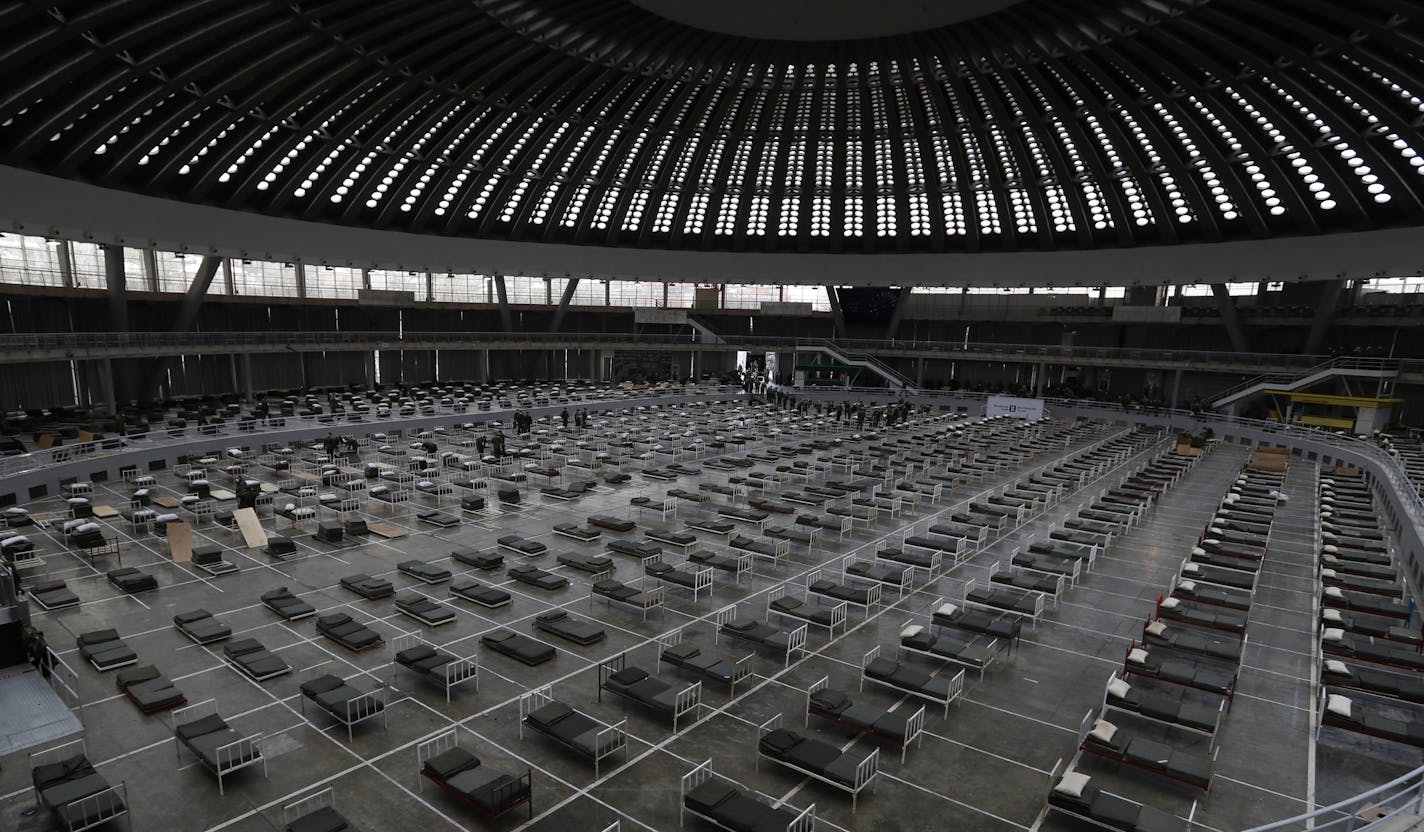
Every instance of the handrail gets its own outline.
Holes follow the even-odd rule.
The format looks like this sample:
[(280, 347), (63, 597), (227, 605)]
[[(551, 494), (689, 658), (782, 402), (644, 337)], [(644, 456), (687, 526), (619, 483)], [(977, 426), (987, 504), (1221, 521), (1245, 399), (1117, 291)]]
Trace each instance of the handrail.
[[(373, 423), (369, 413), (351, 411), (343, 414), (324, 413), (309, 415), (273, 415), (264, 420), (250, 419), (254, 426), (252, 432), (236, 429), (237, 419), (218, 425), (156, 428), (144, 433), (117, 435), (9, 456), (0, 457), (0, 478), (36, 471), (120, 450), (131, 451), (161, 448), (206, 439), (218, 443), (224, 440), (246, 445), (251, 438), (275, 427), (270, 422), (283, 421), (282, 430), (298, 430), (304, 427), (327, 428), (369, 428)], [(594, 405), (602, 407), (621, 407), (623, 401), (655, 395), (682, 392), (681, 388), (626, 391), (626, 395), (616, 397), (608, 395), (615, 388), (600, 388), (596, 397), (569, 401), (570, 405)], [(470, 422), (485, 421), (505, 415), (521, 406), (517, 403), (509, 408), (493, 406), (488, 410), (469, 409), (459, 412), (449, 405), (436, 405), (429, 414), (414, 415), (463, 416)], [(712, 395), (733, 395), (742, 393), (742, 388), (728, 385), (699, 385), (688, 389)]]
[[(407, 344), (426, 345), (488, 343), (546, 344), (562, 347), (608, 343), (683, 344), (701, 343), (713, 346), (694, 332), (675, 334), (643, 333), (596, 333), (353, 331), (313, 332), (201, 332), (183, 333), (161, 332), (0, 334), (0, 350), (66, 350), (181, 347), (190, 349), (286, 345), (368, 345), (374, 348), (398, 349)], [(817, 348), (829, 342), (844, 351), (907, 351), (963, 354), (977, 352), (1016, 357), (1021, 361), (1094, 358), (1140, 361), (1198, 362), (1253, 367), (1309, 368), (1331, 360), (1339, 366), (1363, 369), (1424, 371), (1424, 360), (1268, 353), (1248, 353), (1119, 347), (1101, 347), (907, 339), (836, 339), (724, 334), (718, 336), (722, 343), (776, 349)]]

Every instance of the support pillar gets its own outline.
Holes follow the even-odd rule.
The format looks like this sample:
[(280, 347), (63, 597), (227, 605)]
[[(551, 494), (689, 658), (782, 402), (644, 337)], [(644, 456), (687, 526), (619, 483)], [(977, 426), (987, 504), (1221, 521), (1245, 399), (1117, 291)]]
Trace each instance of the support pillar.
[(307, 286), (307, 278), (305, 265), (299, 261), (294, 263), (294, 271), (296, 282), (297, 296), (300, 300), (308, 297)]
[(1334, 320), (1336, 311), (1347, 283), (1345, 279), (1321, 282), (1315, 313), (1303, 351), (1307, 355), (1319, 354), (1324, 345), (1325, 339)]
[(1046, 362), (1041, 362), (1036, 366), (1035, 383), (1035, 397), (1042, 397), (1044, 393), (1048, 368)]
[(98, 360), (97, 366), (101, 391), (108, 415), (113, 416), (118, 416), (112, 363), (110, 359), (106, 358)]
[(886, 331), (884, 338), (889, 341), (894, 339), (910, 300), (913, 289), (909, 287), (902, 287)]
[(425, 301), (434, 301), (433, 273), (430, 271), (425, 271)]
[(145, 284), (150, 292), (157, 293), (161, 290), (155, 251), (151, 249), (142, 249), (141, 258), (145, 280)]
[(129, 332), (124, 251), (122, 246), (104, 245), (103, 250), (110, 330), (116, 332)]
[(231, 258), (222, 258), (222, 269), (224, 282), (226, 289), (226, 293), (230, 296), (236, 296), (237, 292)]
[(74, 288), (74, 281), (72, 252), (68, 240), (58, 240), (56, 244), (56, 256), (59, 264), (62, 286), (66, 288)]
[(825, 287), (834, 322), (835, 334), (836, 338), (843, 338), (847, 337), (846, 325), (842, 309), (839, 302), (838, 293), (836, 287), (829, 285)]
[[(191, 282), (177, 311), (171, 331), (177, 334), (186, 333), (192, 330), (203, 303), (221, 264), (222, 259), (216, 256), (205, 256)], [(172, 356), (161, 356), (153, 359), (137, 393), (142, 397), (156, 392), (164, 370)]]
[(1174, 410), (1178, 408), (1180, 400), (1180, 391), (1183, 372), (1180, 367), (1174, 370), (1169, 403), (1170, 408)]
[(505, 333), (513, 333), (513, 328), (512, 318), (508, 303), (506, 282), (504, 276), (500, 274), (493, 275), (502, 326)]
[(1217, 303), (1223, 325), (1226, 329), (1234, 351), (1240, 352), (1250, 352), (1249, 346), (1244, 329), (1240, 321), (1235, 302), (1231, 296), (1225, 283), (1212, 283), (1211, 288)]
[(567, 280), (552, 321), (549, 332), (554, 333), (559, 331), (561, 327), (569, 306), (579, 283), (579, 278), (572, 277)]
[(916, 387), (923, 387), (926, 365), (926, 360), (923, 356), (917, 359), (916, 376)]
[(255, 401), (252, 369), (250, 353), (243, 353), (241, 357), (244, 400), (247, 404), (251, 404)]
[(360, 269), (361, 286), (360, 288), (364, 290), (370, 290), (371, 286), (371, 270), (367, 268)]

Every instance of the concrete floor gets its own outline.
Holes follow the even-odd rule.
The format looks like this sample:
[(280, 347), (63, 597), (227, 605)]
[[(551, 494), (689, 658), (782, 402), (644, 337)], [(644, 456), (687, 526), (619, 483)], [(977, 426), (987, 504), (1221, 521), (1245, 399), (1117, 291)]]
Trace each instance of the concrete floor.
[[(198, 529), (199, 541), (224, 544), (242, 572), (210, 579), (171, 562), (159, 538), (131, 539), (117, 520), (105, 532), (123, 536), (123, 564), (152, 570), (163, 589), (137, 597), (118, 594), (95, 569), (45, 542), (46, 574), (69, 579), (84, 606), (35, 618), (51, 642), (78, 671), (88, 754), (111, 782), (126, 781), (136, 830), (282, 829), (282, 806), (329, 785), (342, 812), (361, 830), (468, 828), (576, 830), (677, 828), (680, 776), (710, 757), (717, 772), (798, 809), (814, 802), (820, 829), (1082, 829), (1080, 822), (1042, 811), (1052, 768), (1076, 753), (1076, 731), (1085, 713), (1101, 704), (1104, 684), (1246, 458), (1244, 449), (1226, 446), (1207, 456), (1099, 559), (1095, 568), (981, 680), (969, 674), (964, 694), (946, 717), (931, 705), (923, 740), (901, 764), (897, 748), (882, 747), (880, 780), (854, 811), (847, 795), (774, 766), (754, 767), (756, 725), (780, 713), (786, 726), (802, 731), (806, 687), (823, 676), (854, 693), (862, 655), (875, 645), (891, 650), (906, 619), (928, 619), (931, 605), (1085, 504), (1105, 485), (1143, 465), (1147, 452), (993, 544), (969, 562), (867, 617), (852, 609), (848, 632), (831, 640), (812, 628), (809, 657), (784, 668), (780, 659), (758, 653), (749, 660), (754, 673), (732, 700), (720, 686), (705, 684), (703, 715), (674, 734), (666, 720), (614, 696), (597, 697), (597, 662), (630, 649), (629, 663), (655, 668), (657, 635), (685, 625), (687, 641), (712, 647), (711, 611), (737, 601), (746, 613), (764, 610), (765, 592), (853, 552), (863, 554), (908, 528), (923, 529), (979, 493), (1087, 447), (1083, 441), (915, 511), (809, 553), (796, 544), (791, 561), (774, 567), (760, 560), (751, 579), (735, 587), (720, 574), (711, 600), (671, 590), (665, 612), (643, 624), (635, 612), (589, 601), (589, 576), (557, 566), (553, 552), (604, 552), (603, 542), (582, 544), (550, 534), (550, 526), (602, 513), (629, 515), (629, 496), (728, 478), (712, 469), (670, 484), (642, 479), (562, 504), (527, 487), (517, 511), (497, 506), (451, 530), (430, 530), (405, 511), (367, 515), (410, 529), (406, 537), (333, 547), (300, 537), (301, 558), (283, 563), (240, 548), (237, 535), (209, 525)], [(1078, 766), (1110, 791), (1195, 820), (1201, 829), (1229, 831), (1287, 817), (1387, 780), (1421, 763), (1414, 750), (1327, 730), (1313, 766), (1315, 467), (1298, 460), (1290, 470), (1250, 622), (1238, 693), (1218, 735), (1218, 778), (1209, 795), (1103, 761), (1085, 760)], [(534, 562), (571, 578), (570, 587), (550, 593), (503, 582), (515, 602), (495, 612), (456, 602), (458, 621), (423, 635), (455, 653), (474, 656), (481, 633), (507, 626), (556, 644), (558, 658), (535, 669), (481, 652), (479, 690), (457, 689), (448, 705), (442, 691), (393, 667), (389, 641), (417, 627), (385, 601), (367, 601), (339, 587), (339, 576), (361, 571), (444, 597), (393, 569), (412, 556), (465, 572), (447, 556), (455, 546), (489, 546), (509, 532), (548, 543), (551, 553)], [(144, 717), (72, 649), (73, 633), (114, 626), (145, 663), (154, 663), (195, 702), (213, 697), (236, 728), (264, 732), (268, 777), (252, 769), (234, 775), (220, 798), (212, 775), (176, 754), (167, 715)], [(173, 613), (199, 606), (212, 610), (240, 636), (255, 636), (298, 670), (330, 660), (359, 687), (389, 683), (389, 725), (361, 724), (349, 743), (344, 728), (299, 703), (299, 672), (257, 684), (223, 663), (220, 646), (196, 647), (169, 625)], [(433, 788), (420, 789), (415, 745), (451, 726), (485, 765), (511, 772), (533, 769), (533, 819), (521, 809), (489, 822)], [(561, 698), (606, 723), (628, 718), (627, 764), (612, 763), (596, 780), (592, 765), (537, 734), (518, 732), (518, 696), (545, 683)], [(317, 635), (312, 620), (284, 623), (257, 602), (260, 592), (284, 584), (324, 612), (344, 610), (383, 633), (389, 646), (355, 655)], [(24, 755), (0, 759), (0, 829), (48, 829), (49, 814), (24, 815), (32, 803)], [(558, 606), (604, 625), (608, 638), (580, 648), (532, 630), (532, 616)], [(814, 720), (807, 733), (868, 752), (876, 745)], [(1207, 738), (1141, 723), (1179, 748), (1206, 748)], [(857, 699), (899, 709), (913, 703), (869, 686)], [(123, 505), (127, 491), (100, 483), (93, 502)], [(637, 563), (613, 554), (620, 579), (636, 578)], [(748, 648), (722, 641), (715, 651), (736, 658)], [(287, 521), (264, 516), (264, 526), (286, 532)], [(182, 487), (170, 473), (159, 481), (177, 494)], [(499, 573), (472, 573), (478, 580), (504, 581)], [(689, 817), (688, 828), (711, 828)]]

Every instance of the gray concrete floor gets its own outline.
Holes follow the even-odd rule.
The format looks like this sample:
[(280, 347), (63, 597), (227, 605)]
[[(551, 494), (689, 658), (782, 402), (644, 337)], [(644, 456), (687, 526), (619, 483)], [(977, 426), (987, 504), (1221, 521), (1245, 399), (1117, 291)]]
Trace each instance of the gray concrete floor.
[[(1099, 559), (1096, 567), (981, 680), (969, 674), (964, 694), (946, 717), (930, 706), (925, 736), (901, 764), (897, 748), (882, 747), (880, 781), (853, 812), (848, 796), (774, 766), (755, 767), (755, 726), (780, 712), (786, 725), (801, 731), (806, 687), (822, 676), (854, 692), (862, 655), (877, 644), (889, 652), (907, 618), (928, 619), (931, 605), (1085, 504), (1104, 484), (1141, 467), (1147, 452), (993, 544), (962, 566), (867, 617), (852, 609), (848, 632), (833, 639), (812, 629), (808, 657), (789, 666), (760, 653), (749, 660), (755, 675), (731, 698), (715, 684), (704, 686), (704, 714), (674, 734), (667, 721), (613, 696), (597, 697), (597, 662), (629, 649), (629, 663), (656, 667), (654, 636), (685, 625), (687, 641), (712, 647), (711, 611), (737, 601), (745, 612), (761, 611), (770, 588), (854, 552), (864, 554), (910, 527), (920, 531), (983, 491), (1087, 446), (1082, 441), (976, 486), (808, 554), (796, 545), (790, 562), (771, 567), (764, 560), (740, 587), (718, 578), (710, 601), (670, 590), (665, 613), (643, 624), (635, 612), (588, 602), (590, 577), (556, 566), (554, 552), (604, 552), (603, 542), (583, 544), (551, 535), (550, 526), (600, 513), (627, 515), (629, 496), (728, 478), (710, 469), (672, 484), (642, 480), (562, 504), (526, 488), (517, 511), (497, 506), (451, 530), (430, 530), (406, 511), (368, 514), (410, 529), (406, 537), (331, 547), (302, 536), (298, 560), (280, 563), (240, 548), (240, 537), (209, 525), (198, 529), (199, 541), (223, 544), (243, 571), (216, 579), (172, 563), (158, 537), (131, 538), (120, 520), (105, 531), (123, 536), (123, 562), (153, 571), (163, 589), (137, 597), (118, 594), (97, 571), (52, 542), (43, 543), (46, 574), (66, 578), (85, 603), (78, 609), (36, 616), (51, 642), (78, 670), (88, 753), (106, 777), (129, 785), (136, 829), (280, 829), (283, 804), (330, 785), (340, 809), (363, 830), (466, 828), (600, 830), (617, 819), (624, 829), (676, 829), (681, 775), (709, 757), (719, 773), (797, 808), (815, 802), (820, 829), (1080, 829), (1079, 822), (1041, 812), (1055, 762), (1075, 756), (1078, 723), (1102, 701), (1103, 686), (1246, 458), (1243, 448), (1224, 447), (1207, 456)], [(1313, 767), (1315, 468), (1298, 460), (1286, 480), (1290, 501), (1277, 516), (1250, 624), (1238, 693), (1216, 739), (1220, 749), (1217, 781), (1209, 795), (1102, 761), (1080, 762), (1106, 789), (1197, 821), (1200, 829), (1233, 830), (1292, 815), (1392, 778), (1422, 762), (1412, 750), (1327, 730)], [(367, 601), (338, 587), (339, 576), (362, 571), (444, 597), (394, 570), (397, 562), (414, 557), (466, 572), (447, 556), (455, 546), (487, 546), (508, 532), (547, 542), (551, 553), (534, 562), (571, 578), (571, 587), (550, 593), (504, 582), (503, 573), (471, 573), (513, 592), (514, 604), (494, 612), (456, 602), (458, 622), (423, 634), (454, 653), (475, 655), (482, 632), (508, 626), (557, 645), (557, 659), (534, 669), (481, 652), (479, 690), (457, 689), (448, 705), (441, 691), (393, 667), (390, 646), (355, 655), (318, 636), (311, 620), (283, 623), (257, 602), (260, 592), (284, 584), (324, 612), (345, 610), (391, 639), (418, 627), (383, 601)], [(215, 697), (224, 716), (240, 729), (265, 732), (268, 777), (250, 769), (232, 777), (222, 798), (211, 775), (176, 755), (166, 715), (144, 717), (72, 649), (74, 633), (114, 626), (146, 663), (154, 663), (195, 702)], [(389, 728), (362, 724), (348, 743), (345, 728), (299, 705), (298, 672), (257, 684), (222, 662), (220, 646), (194, 646), (169, 625), (173, 613), (199, 606), (212, 610), (240, 635), (256, 637), (299, 670), (329, 660), (359, 685), (390, 683)], [(420, 789), (415, 745), (451, 726), (488, 767), (534, 773), (533, 820), (522, 809), (488, 822), (433, 788)], [(538, 735), (518, 733), (518, 696), (549, 683), (559, 698), (606, 722), (628, 718), (628, 763), (609, 765), (597, 780), (590, 764)], [(23, 754), (0, 760), (0, 829), (47, 829), (47, 813), (24, 816), (32, 801)], [(607, 640), (579, 648), (532, 630), (531, 617), (558, 606), (603, 624)], [(868, 752), (876, 743), (813, 720), (809, 734)], [(899, 709), (913, 704), (884, 689), (867, 688), (857, 699)], [(1207, 738), (1143, 725), (1179, 747), (1205, 749)], [(93, 502), (125, 503), (123, 485), (100, 483)], [(636, 578), (637, 563), (613, 554), (620, 579)], [(736, 658), (748, 649), (722, 641), (716, 651)], [(287, 521), (264, 516), (264, 526), (286, 533)], [(162, 474), (163, 487), (182, 493), (172, 474)]]

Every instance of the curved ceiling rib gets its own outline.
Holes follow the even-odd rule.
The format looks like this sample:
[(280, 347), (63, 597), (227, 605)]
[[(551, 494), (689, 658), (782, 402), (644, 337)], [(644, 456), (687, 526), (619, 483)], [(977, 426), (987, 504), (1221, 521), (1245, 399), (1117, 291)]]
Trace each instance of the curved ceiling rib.
[(49, 0), (1, 7), (0, 164), (152, 196), (320, 223), (484, 240), (710, 252), (881, 253), (1085, 251), (1288, 237), (1424, 225), (1424, 81), (1416, 0), (1357, 0), (1347, 11), (1326, 0), (1024, 0), (972, 19), (899, 35), (855, 40), (754, 39), (697, 29), (622, 0)]

